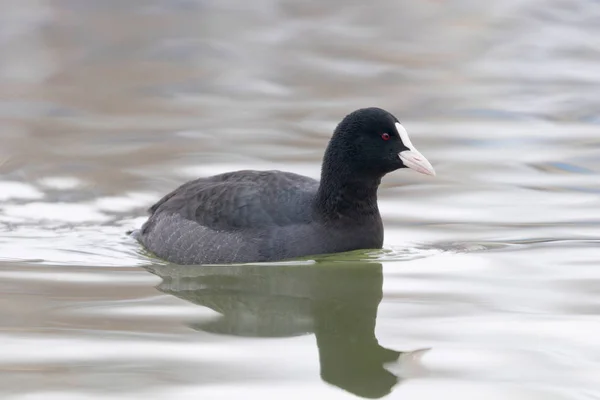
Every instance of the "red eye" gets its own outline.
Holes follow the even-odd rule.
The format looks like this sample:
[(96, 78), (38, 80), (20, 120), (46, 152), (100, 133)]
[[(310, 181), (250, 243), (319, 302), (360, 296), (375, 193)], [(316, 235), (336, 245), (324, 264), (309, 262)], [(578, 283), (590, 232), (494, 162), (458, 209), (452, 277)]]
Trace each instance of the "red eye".
[(390, 139), (390, 135), (387, 133), (383, 133), (381, 136), (381, 138), (385, 141), (389, 140)]

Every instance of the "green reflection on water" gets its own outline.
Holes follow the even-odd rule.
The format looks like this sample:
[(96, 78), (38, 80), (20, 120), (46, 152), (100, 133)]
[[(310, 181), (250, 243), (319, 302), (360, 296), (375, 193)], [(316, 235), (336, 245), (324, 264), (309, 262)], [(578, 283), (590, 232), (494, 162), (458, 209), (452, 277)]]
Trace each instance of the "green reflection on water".
[(216, 320), (192, 325), (193, 329), (229, 335), (259, 337), (287, 337), (315, 333), (318, 348), (321, 376), (324, 381), (362, 397), (377, 398), (387, 395), (401, 379), (384, 368), (384, 364), (397, 361), (402, 353), (380, 346), (374, 332), (379, 304), (382, 298), (382, 264), (371, 262), (329, 260), (308, 264), (280, 264), (213, 266), (190, 266), (156, 265), (146, 267), (164, 280), (156, 287), (161, 291), (199, 305), (208, 307), (223, 315)]

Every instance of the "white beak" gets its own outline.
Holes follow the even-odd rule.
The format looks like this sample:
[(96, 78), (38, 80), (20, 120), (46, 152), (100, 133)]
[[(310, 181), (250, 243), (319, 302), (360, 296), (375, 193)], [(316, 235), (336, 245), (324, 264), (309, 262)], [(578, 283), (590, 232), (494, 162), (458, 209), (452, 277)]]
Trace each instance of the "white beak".
[(430, 163), (423, 155), (416, 151), (407, 150), (399, 153), (399, 157), (402, 161), (405, 166), (418, 172), (428, 175), (435, 176), (436, 174), (434, 169)]
[(418, 172), (428, 175), (435, 176), (435, 171), (430, 163), (412, 144), (405, 128), (397, 121), (395, 125), (403, 144), (410, 150), (403, 151), (399, 153), (399, 157), (405, 166)]

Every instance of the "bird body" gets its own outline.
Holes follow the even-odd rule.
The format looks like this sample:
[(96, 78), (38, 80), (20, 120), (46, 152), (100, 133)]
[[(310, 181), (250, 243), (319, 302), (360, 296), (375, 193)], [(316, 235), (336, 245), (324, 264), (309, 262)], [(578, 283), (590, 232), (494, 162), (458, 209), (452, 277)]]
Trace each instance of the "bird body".
[(312, 255), (343, 252), (352, 250), (381, 248), (383, 244), (383, 226), (377, 205), (377, 190), (384, 174), (406, 166), (423, 173), (434, 174), (433, 169), (424, 157), (414, 149), (404, 129), (393, 115), (379, 108), (359, 109), (348, 115), (337, 127), (325, 153), (320, 181), (294, 173), (279, 171), (237, 171), (189, 181), (165, 196), (149, 209), (150, 217), (140, 230), (134, 232), (134, 236), (149, 250), (161, 258), (179, 264), (222, 264), (273, 261)]

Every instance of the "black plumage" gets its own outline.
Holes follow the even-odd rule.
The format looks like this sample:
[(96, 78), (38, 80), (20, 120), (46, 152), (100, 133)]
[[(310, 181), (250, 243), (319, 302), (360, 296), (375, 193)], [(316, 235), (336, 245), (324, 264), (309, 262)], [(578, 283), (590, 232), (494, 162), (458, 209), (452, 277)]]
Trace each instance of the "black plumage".
[(363, 249), (381, 248), (383, 243), (383, 226), (377, 204), (377, 190), (382, 177), (389, 172), (408, 166), (398, 154), (417, 154), (417, 161), (423, 160), (431, 168), (428, 162), (413, 148), (397, 119), (387, 111), (377, 108), (359, 109), (345, 117), (335, 130), (324, 156), (320, 181), (293, 173), (278, 171), (237, 171), (199, 179), (183, 184), (151, 207), (149, 220), (134, 235), (149, 251), (168, 261), (181, 264), (220, 264), (282, 260), (296, 257)]

